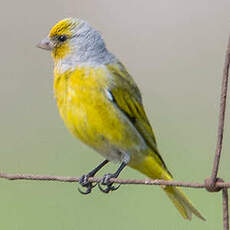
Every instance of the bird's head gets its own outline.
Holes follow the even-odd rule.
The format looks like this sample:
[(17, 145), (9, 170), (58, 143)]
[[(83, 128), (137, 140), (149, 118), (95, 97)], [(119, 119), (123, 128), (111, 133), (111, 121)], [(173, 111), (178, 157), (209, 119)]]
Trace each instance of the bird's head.
[(69, 64), (73, 65), (86, 62), (96, 63), (97, 62), (102, 62), (112, 58), (112, 55), (108, 52), (106, 48), (103, 40), (99, 32), (94, 29), (86, 22), (80, 19), (74, 18), (67, 18), (60, 21), (55, 25), (51, 29), (47, 37), (42, 40), (37, 46), (40, 48), (47, 50), (50, 50), (54, 59), (55, 63)]
[(64, 58), (69, 54), (70, 54), (72, 49), (74, 48), (74, 44), (71, 44), (74, 39), (76, 36), (77, 28), (81, 22), (79, 20), (71, 18), (67, 18), (60, 21), (55, 25), (52, 27), (50, 31), (48, 36), (42, 40), (40, 42), (37, 46), (40, 48), (51, 51), (52, 53), (53, 58), (57, 61)]

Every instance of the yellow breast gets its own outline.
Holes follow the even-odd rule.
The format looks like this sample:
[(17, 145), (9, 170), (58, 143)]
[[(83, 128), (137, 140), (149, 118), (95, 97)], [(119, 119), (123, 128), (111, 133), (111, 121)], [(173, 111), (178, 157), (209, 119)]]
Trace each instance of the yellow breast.
[(55, 71), (54, 89), (59, 111), (67, 126), (74, 135), (90, 146), (102, 153), (105, 153), (118, 146), (122, 149), (129, 149), (133, 144), (138, 142), (138, 138), (133, 132), (131, 127), (130, 129), (128, 122), (113, 105), (106, 95), (106, 90), (109, 83), (108, 70), (104, 67), (93, 68), (91, 67), (80, 67), (72, 71), (67, 71), (61, 74)]

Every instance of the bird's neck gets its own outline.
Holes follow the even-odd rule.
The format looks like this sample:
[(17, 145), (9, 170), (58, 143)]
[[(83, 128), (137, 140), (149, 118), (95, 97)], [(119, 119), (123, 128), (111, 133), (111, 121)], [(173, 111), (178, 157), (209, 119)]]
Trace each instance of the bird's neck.
[(76, 66), (85, 65), (94, 65), (92, 66), (100, 65), (104, 65), (116, 62), (116, 58), (108, 51), (102, 38), (99, 32), (95, 30), (90, 27), (84, 27), (84, 31), (81, 31), (81, 27), (78, 32), (75, 36), (70, 42), (69, 47), (71, 47), (68, 54), (63, 58), (58, 60), (55, 60), (55, 66), (59, 69), (64, 72), (69, 69), (72, 68), (73, 70)]
[(65, 72), (68, 70), (73, 70), (78, 67), (83, 66), (99, 66), (108, 64), (113, 63), (117, 62), (116, 61), (115, 57), (107, 51), (103, 52), (90, 51), (92, 52), (90, 54), (86, 52), (79, 53), (79, 52), (73, 55), (70, 55), (63, 59), (57, 60), (55, 62), (55, 70), (61, 73)]

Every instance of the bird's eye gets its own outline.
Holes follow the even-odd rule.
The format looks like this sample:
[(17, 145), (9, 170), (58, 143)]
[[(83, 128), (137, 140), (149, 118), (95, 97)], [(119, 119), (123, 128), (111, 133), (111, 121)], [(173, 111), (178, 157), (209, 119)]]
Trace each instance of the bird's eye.
[(67, 36), (65, 35), (61, 35), (58, 37), (58, 41), (63, 42), (67, 40)]

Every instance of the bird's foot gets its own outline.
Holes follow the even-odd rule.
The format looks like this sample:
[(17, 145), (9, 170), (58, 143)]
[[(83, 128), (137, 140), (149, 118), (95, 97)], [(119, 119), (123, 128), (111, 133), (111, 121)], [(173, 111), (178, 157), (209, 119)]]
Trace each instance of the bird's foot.
[(89, 181), (89, 177), (92, 176), (88, 174), (84, 174), (83, 177), (82, 175), (79, 181), (79, 183), (81, 186), (86, 188), (86, 191), (82, 191), (79, 187), (78, 190), (81, 194), (82, 194), (86, 195), (90, 193), (91, 193), (92, 189), (98, 184), (93, 184), (93, 183)]
[[(105, 174), (100, 183), (98, 183), (98, 186), (101, 191), (105, 193), (109, 193), (110, 191), (114, 191), (118, 189), (120, 186), (119, 184), (117, 187), (113, 186), (113, 182), (110, 182), (110, 179), (115, 178), (117, 178), (117, 175), (116, 174), (112, 174), (108, 173), (109, 174)], [(105, 188), (101, 187), (103, 186), (107, 186)]]

